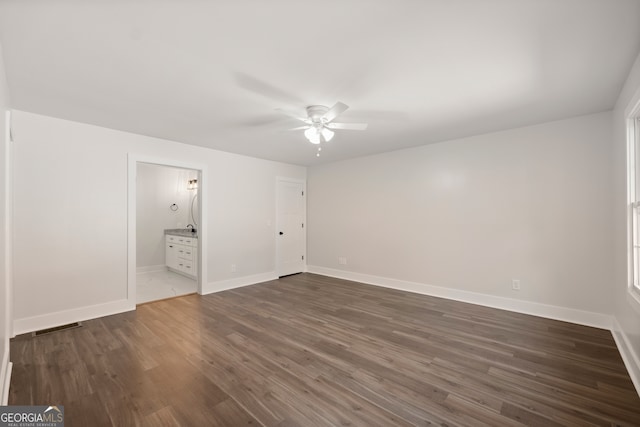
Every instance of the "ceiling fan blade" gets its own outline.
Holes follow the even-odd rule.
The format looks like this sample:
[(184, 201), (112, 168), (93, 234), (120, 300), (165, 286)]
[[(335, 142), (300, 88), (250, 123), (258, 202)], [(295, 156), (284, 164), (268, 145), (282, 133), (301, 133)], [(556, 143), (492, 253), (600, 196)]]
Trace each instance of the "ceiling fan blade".
[(322, 121), (326, 123), (330, 122), (336, 118), (339, 115), (349, 108), (346, 104), (339, 102), (338, 102), (322, 116)]
[(326, 126), (331, 129), (355, 130), (363, 130), (367, 129), (368, 125), (369, 124), (363, 123), (328, 123)]
[(288, 129), (286, 130), (293, 131), (307, 129), (311, 126), (299, 126), (301, 127), (297, 127)]
[(298, 105), (302, 104), (303, 100), (298, 99), (298, 97), (285, 91), (285, 90), (247, 74), (242, 72), (233, 72), (234, 76), (237, 86), (238, 86), (248, 91), (264, 97), (271, 100), (275, 100), (289, 104)]
[(287, 119), (278, 114), (274, 113), (273, 114), (267, 115), (254, 116), (247, 119), (239, 120), (230, 122), (230, 125), (236, 127), (262, 127), (271, 125), (277, 123), (281, 122), (285, 122)]
[(355, 110), (350, 110), (349, 117), (354, 120), (367, 121), (375, 120), (376, 121), (392, 122), (394, 121), (401, 122), (405, 122), (409, 120), (410, 116), (407, 112), (403, 111), (391, 110), (367, 110), (353, 109)]
[(281, 109), (274, 110), (281, 114), (291, 117), (304, 122), (310, 124), (310, 121), (308, 117), (302, 117), (294, 113)]

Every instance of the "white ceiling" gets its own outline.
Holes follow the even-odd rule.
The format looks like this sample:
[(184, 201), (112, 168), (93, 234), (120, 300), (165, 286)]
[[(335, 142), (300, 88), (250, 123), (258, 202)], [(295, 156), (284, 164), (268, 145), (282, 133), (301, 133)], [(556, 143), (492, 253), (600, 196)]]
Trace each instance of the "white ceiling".
[[(611, 109), (640, 47), (640, 0), (326, 0), (313, 2), (304, 0), (155, 1), (147, 0), (0, 0), (0, 36), (13, 108), (253, 156), (304, 165), (311, 165)], [(276, 108), (299, 110), (310, 104), (332, 105), (339, 100), (351, 106), (338, 121), (369, 122), (367, 131), (339, 131), (319, 157), (300, 132), (285, 131), (302, 123), (274, 112)]]

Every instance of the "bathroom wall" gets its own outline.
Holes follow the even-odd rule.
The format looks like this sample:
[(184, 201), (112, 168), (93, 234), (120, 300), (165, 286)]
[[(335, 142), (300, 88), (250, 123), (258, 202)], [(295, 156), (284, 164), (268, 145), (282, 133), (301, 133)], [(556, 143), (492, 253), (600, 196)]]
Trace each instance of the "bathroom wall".
[[(193, 223), (190, 213), (190, 204), (196, 191), (187, 189), (187, 182), (191, 179), (197, 179), (197, 171), (150, 164), (139, 163), (137, 167), (137, 252), (137, 266), (138, 272), (157, 270), (163, 268), (165, 264), (164, 229), (185, 228), (187, 224)], [(174, 203), (176, 211), (170, 208)], [(197, 201), (193, 208), (197, 210)]]

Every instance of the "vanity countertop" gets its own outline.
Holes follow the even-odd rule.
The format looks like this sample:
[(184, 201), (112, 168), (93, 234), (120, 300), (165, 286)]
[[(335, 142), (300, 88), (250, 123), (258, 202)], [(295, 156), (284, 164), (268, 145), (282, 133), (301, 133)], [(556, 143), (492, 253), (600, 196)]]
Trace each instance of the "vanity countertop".
[(175, 235), (185, 237), (189, 237), (198, 238), (198, 233), (196, 232), (192, 232), (191, 229), (165, 229), (164, 234), (167, 235)]

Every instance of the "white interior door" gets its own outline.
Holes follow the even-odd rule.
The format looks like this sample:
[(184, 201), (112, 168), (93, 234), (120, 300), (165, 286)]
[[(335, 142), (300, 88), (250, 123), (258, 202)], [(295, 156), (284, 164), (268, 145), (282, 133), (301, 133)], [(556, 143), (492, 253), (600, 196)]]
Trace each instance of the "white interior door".
[(304, 181), (282, 178), (277, 178), (276, 242), (277, 250), (277, 273), (279, 277), (304, 271), (306, 247), (306, 219), (305, 186)]

